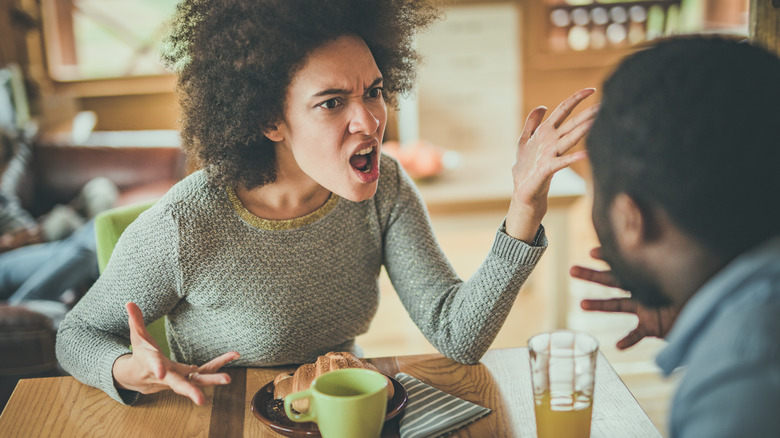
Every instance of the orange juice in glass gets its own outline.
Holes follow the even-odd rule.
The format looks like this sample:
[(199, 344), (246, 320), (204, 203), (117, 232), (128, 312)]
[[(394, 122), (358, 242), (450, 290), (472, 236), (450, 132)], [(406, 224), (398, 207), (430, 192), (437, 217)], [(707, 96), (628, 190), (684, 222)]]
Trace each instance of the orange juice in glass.
[(528, 341), (538, 438), (589, 438), (590, 430), (596, 359), (598, 344), (594, 338), (582, 333), (566, 330), (560, 330), (536, 335)]

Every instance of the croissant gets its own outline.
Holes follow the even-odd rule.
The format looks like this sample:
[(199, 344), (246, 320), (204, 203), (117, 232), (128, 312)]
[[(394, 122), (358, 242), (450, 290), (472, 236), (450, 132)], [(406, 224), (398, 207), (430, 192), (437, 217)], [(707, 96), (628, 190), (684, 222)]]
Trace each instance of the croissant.
[[(359, 358), (350, 352), (329, 352), (323, 356), (319, 356), (314, 363), (305, 364), (300, 366), (294, 373), (280, 373), (274, 380), (274, 398), (283, 398), (290, 394), (308, 389), (315, 378), (327, 372), (347, 368), (360, 368), (373, 370), (378, 372), (378, 369), (372, 364)], [(293, 401), (293, 408), (300, 413), (308, 411), (309, 401), (305, 399)], [(387, 378), (388, 390), (388, 398), (392, 398), (394, 391), (392, 383)]]

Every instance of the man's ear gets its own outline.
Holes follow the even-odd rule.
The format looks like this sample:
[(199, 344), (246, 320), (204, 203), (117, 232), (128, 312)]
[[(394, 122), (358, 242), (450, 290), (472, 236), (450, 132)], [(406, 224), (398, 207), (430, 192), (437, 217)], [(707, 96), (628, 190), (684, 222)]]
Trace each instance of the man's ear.
[(620, 246), (622, 250), (626, 252), (639, 249), (643, 245), (651, 238), (650, 233), (650, 219), (647, 214), (631, 196), (625, 193), (619, 193), (613, 200), (609, 212), (616, 242)]
[(284, 140), (283, 127), (281, 123), (277, 123), (270, 129), (263, 132), (264, 135), (269, 139), (274, 142), (280, 142)]

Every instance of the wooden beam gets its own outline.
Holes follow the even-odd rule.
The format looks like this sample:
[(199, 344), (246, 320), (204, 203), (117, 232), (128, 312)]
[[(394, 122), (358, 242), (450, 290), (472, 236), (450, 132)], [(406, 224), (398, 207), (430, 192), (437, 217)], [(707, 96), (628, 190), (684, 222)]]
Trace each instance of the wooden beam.
[(75, 66), (78, 64), (75, 43), (75, 39), (73, 17), (74, 8), (73, 4), (73, 0), (57, 0), (55, 3), (57, 26), (58, 33), (56, 37), (60, 56), (60, 61), (63, 66)]
[(755, 43), (759, 44), (780, 55), (780, 0), (750, 0), (750, 8), (749, 27), (750, 39)]

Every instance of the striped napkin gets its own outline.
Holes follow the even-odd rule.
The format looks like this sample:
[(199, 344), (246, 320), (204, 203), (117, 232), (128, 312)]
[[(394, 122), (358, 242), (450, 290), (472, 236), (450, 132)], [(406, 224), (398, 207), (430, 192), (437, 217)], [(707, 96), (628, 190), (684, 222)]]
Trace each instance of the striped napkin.
[(400, 438), (431, 438), (443, 436), (488, 414), (491, 410), (461, 399), (436, 389), (405, 373), (399, 373), (394, 376), (405, 388), (408, 394), (408, 403), (400, 420)]

